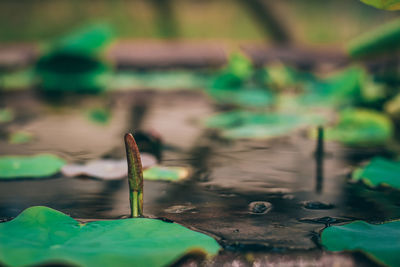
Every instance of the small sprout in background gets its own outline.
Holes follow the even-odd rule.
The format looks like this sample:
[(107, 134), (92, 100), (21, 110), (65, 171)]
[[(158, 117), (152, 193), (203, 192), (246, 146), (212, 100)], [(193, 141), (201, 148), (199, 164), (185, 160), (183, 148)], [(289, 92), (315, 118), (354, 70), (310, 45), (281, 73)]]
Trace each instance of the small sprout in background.
[(130, 196), (131, 218), (139, 217), (143, 216), (143, 173), (141, 160), (139, 151), (133, 135), (129, 133), (127, 133), (124, 138), (125, 142), (128, 167), (128, 180), (129, 184)]
[(316, 167), (316, 190), (317, 194), (322, 192), (323, 184), (323, 167), (324, 153), (325, 155), (324, 148), (324, 130), (323, 126), (318, 126), (317, 131), (317, 145), (315, 153)]
[(316, 150), (315, 154), (317, 158), (322, 158), (324, 155), (324, 129), (321, 125), (317, 127), (317, 143)]

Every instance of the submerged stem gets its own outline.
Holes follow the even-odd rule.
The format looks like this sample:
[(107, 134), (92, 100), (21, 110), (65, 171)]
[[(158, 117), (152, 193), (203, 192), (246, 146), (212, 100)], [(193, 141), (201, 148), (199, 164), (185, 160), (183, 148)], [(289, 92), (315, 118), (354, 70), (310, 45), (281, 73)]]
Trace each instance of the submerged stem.
[(130, 194), (130, 198), (131, 218), (139, 217), (143, 215), (143, 176), (142, 165), (139, 151), (133, 135), (129, 133), (126, 133), (124, 138), (126, 150), (127, 159), (128, 167), (128, 178)]

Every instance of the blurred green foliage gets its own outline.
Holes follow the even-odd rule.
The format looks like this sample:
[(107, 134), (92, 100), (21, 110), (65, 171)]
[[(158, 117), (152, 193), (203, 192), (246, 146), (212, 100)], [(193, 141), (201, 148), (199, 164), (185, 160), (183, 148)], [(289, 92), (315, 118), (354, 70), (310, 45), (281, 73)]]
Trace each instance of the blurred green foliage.
[(352, 109), (346, 110), (339, 113), (338, 123), (332, 127), (328, 127), (325, 132), (325, 138), (328, 140), (333, 140), (341, 142), (347, 145), (360, 146), (376, 146), (384, 144), (393, 137), (394, 131), (394, 125), (388, 116), (383, 113), (380, 113), (372, 110)]
[(353, 57), (371, 56), (375, 56), (383, 53), (388, 54), (393, 54), (400, 49), (400, 19), (397, 19), (381, 26), (368, 31), (356, 38), (349, 44), (348, 49), (349, 54)]
[[(129, 1), (117, 0), (113, 1), (103, 0), (94, 1), (84, 0), (26, 0), (22, 1), (2, 0), (0, 4), (0, 41), (48, 41), (62, 33), (94, 21), (107, 21), (116, 30), (116, 38), (166, 38), (160, 29), (160, 16), (154, 5), (155, 1), (135, 0)], [(271, 6), (276, 10), (279, 18), (289, 29), (295, 40), (304, 43), (337, 43), (348, 40), (369, 28), (390, 20), (395, 14), (371, 8), (358, 1), (340, 0), (299, 0), (295, 1), (285, 0), (271, 2)], [(177, 28), (175, 34), (170, 36), (188, 39), (260, 40), (269, 38), (248, 11), (237, 1), (227, 0), (171, 0), (175, 24)]]
[(400, 1), (398, 0), (360, 0), (364, 3), (375, 7), (380, 9), (391, 10), (400, 10)]
[(110, 121), (111, 117), (111, 113), (109, 109), (103, 108), (94, 108), (90, 110), (89, 110), (87, 114), (90, 121), (95, 122), (93, 123), (101, 124), (105, 125), (106, 124)]
[(40, 88), (49, 91), (72, 91), (79, 92), (86, 91), (95, 92), (104, 90), (106, 88), (108, 81), (111, 77), (111, 67), (103, 58), (101, 53), (111, 41), (113, 37), (111, 28), (105, 24), (96, 24), (85, 26), (54, 41), (38, 60), (35, 67), (35, 72), (40, 84)]
[(303, 126), (318, 125), (323, 124), (325, 121), (324, 117), (317, 114), (303, 113), (297, 112), (299, 113), (257, 112), (246, 111), (238, 110), (221, 113), (209, 118), (205, 123), (208, 127), (222, 130), (223, 136), (234, 139), (250, 138), (261, 139), (266, 139), (286, 135), (298, 128)]

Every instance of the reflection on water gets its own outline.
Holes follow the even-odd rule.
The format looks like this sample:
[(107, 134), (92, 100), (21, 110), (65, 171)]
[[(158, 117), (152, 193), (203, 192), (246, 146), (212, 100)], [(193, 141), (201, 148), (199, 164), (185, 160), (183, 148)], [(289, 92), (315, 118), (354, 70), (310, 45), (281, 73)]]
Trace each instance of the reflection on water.
[[(193, 175), (189, 180), (178, 183), (146, 181), (144, 195), (144, 211), (146, 215), (166, 218), (217, 236), (220, 242), (228, 248), (240, 248), (256, 246), (278, 249), (310, 249), (317, 248), (312, 236), (326, 225), (361, 219), (376, 222), (400, 217), (400, 193), (388, 190), (371, 190), (359, 184), (350, 184), (345, 181), (350, 166), (365, 159), (365, 152), (348, 149), (333, 143), (325, 143), (324, 156), (315, 158), (315, 141), (306, 139), (300, 131), (291, 137), (265, 141), (241, 141), (229, 142), (216, 137), (215, 132), (202, 128), (200, 120), (213, 112), (212, 106), (202, 94), (195, 92), (136, 92), (114, 93), (99, 97), (93, 96), (67, 97), (61, 106), (56, 107), (31, 92), (16, 92), (5, 96), (5, 104), (17, 112), (17, 121), (3, 125), (1, 131), (5, 133), (22, 129), (33, 133), (37, 141), (23, 145), (10, 145), (3, 138), (0, 142), (0, 154), (31, 154), (45, 152), (56, 153), (70, 162), (79, 162), (102, 157), (123, 157), (124, 150), (122, 136), (127, 130), (151, 130), (160, 134), (164, 145), (162, 163), (168, 165), (190, 165), (193, 169)], [(59, 174), (52, 178), (40, 180), (0, 181), (0, 220), (16, 216), (25, 208), (35, 205), (44, 205), (60, 210), (77, 218), (120, 218), (129, 214), (128, 185), (127, 180), (113, 181), (103, 181), (86, 178), (67, 178)], [(108, 125), (98, 125), (88, 120), (85, 111), (89, 106), (109, 106), (113, 116)]]

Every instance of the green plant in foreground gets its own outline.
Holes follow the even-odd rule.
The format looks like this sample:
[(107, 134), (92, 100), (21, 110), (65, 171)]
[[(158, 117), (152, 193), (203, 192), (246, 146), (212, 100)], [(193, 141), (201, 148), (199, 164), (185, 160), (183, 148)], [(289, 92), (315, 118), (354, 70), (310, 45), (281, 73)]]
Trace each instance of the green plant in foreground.
[(143, 215), (143, 173), (141, 160), (139, 151), (133, 135), (129, 133), (126, 133), (124, 138), (125, 142), (126, 152), (128, 167), (128, 180), (129, 184), (130, 196), (131, 218), (139, 217)]

